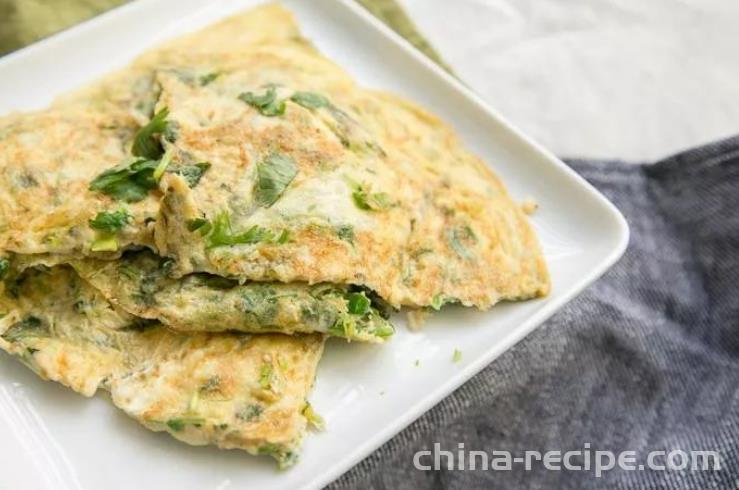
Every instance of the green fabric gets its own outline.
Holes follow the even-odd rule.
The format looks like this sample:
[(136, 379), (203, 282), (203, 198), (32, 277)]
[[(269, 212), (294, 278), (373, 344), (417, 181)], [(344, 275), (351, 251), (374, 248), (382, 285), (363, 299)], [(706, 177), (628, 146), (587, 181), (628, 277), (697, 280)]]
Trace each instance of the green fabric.
[(397, 33), (438, 64), (448, 71), (450, 71), (439, 55), (429, 43), (418, 31), (415, 25), (395, 0), (355, 0), (360, 4), (390, 27)]
[(119, 5), (123, 4), (126, 0), (0, 0), (0, 55), (15, 50), (49, 35), (64, 29)]
[[(96, 15), (126, 2), (126, 0), (0, 0), (0, 55), (10, 52)], [(395, 0), (355, 0), (440, 65), (444, 66), (439, 56), (418, 31), (412, 22)]]

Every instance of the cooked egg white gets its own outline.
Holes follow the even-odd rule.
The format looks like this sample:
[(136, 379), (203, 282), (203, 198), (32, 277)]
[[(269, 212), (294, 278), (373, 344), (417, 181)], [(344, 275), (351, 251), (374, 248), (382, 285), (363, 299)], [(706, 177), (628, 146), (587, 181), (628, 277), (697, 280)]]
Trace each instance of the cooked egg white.
[(88, 285), (68, 266), (57, 266), (50, 268), (32, 268), (8, 281), (1, 303), (4, 315), (0, 322), (0, 348), (17, 357), (42, 378), (59, 382), (86, 396), (92, 396), (100, 388), (110, 391), (114, 404), (151, 430), (167, 432), (177, 439), (193, 445), (211, 444), (226, 449), (241, 449), (253, 454), (269, 454), (283, 466), (294, 463), (308, 423), (304, 413), (323, 346), (323, 336), (315, 335), (177, 333), (157, 323), (132, 316), (111, 305), (100, 292)]

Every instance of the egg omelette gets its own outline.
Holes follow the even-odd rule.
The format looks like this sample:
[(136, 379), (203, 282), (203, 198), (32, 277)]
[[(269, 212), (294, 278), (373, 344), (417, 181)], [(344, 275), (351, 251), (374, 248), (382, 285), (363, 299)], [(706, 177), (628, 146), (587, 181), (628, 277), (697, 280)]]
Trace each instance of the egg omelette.
[(321, 334), (302, 335), (215, 333), (177, 333), (156, 322), (143, 320), (111, 305), (102, 294), (84, 281), (68, 266), (28, 268), (6, 284), (0, 302), (4, 315), (0, 321), (0, 348), (17, 357), (42, 378), (56, 381), (86, 396), (93, 396), (100, 388), (109, 391), (114, 404), (149, 429), (167, 432), (177, 439), (192, 445), (212, 444), (225, 449), (241, 449), (253, 454), (266, 454), (276, 458), (282, 467), (294, 463), (308, 423), (316, 420), (307, 401), (324, 344)]
[[(99, 387), (110, 391), (115, 404), (152, 430), (165, 431), (186, 442), (272, 454), (283, 466), (293, 462), (308, 421), (314, 417), (306, 400), (326, 334), (378, 343), (393, 333), (382, 305), (439, 308), (451, 302), (485, 309), (502, 300), (520, 300), (546, 295), (550, 286), (545, 262), (529, 220), (490, 169), (464, 147), (451, 128), (413, 103), (392, 95), (364, 89), (302, 37), (293, 16), (279, 5), (266, 5), (165, 44), (141, 56), (129, 66), (84, 89), (61, 98), (49, 110), (0, 118), (0, 249), (0, 274), (6, 273), (12, 259), (31, 264), (6, 276), (6, 314), (0, 321), (0, 348), (17, 356), (43, 378), (54, 379), (90, 397)], [(238, 375), (226, 383), (224, 372)]]

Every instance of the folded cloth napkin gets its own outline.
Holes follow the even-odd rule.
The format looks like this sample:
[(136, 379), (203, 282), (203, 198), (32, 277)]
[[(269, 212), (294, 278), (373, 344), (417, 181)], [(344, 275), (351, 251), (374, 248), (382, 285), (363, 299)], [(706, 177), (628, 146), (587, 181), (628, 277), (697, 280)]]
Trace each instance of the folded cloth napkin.
[[(630, 244), (622, 261), (545, 324), (331, 486), (332, 488), (577, 489), (629, 488), (640, 489), (735, 489), (739, 483), (739, 137), (673, 156), (653, 165), (636, 165), (613, 161), (569, 161), (570, 165), (612, 200), (626, 216), (631, 228)], [(609, 470), (597, 479), (591, 464), (591, 471), (547, 471), (541, 463), (532, 465), (532, 471), (523, 471), (523, 464), (513, 464), (511, 471), (421, 471), (414, 468), (412, 455), (419, 450), (432, 450), (435, 442), (456, 453), (461, 442), (467, 451), (511, 451), (516, 458), (526, 451), (584, 450), (636, 451), (637, 464), (646, 464), (649, 451), (719, 451), (720, 471)], [(654, 462), (664, 464), (667, 456), (655, 455)], [(677, 454), (672, 461), (680, 467), (682, 456)]]

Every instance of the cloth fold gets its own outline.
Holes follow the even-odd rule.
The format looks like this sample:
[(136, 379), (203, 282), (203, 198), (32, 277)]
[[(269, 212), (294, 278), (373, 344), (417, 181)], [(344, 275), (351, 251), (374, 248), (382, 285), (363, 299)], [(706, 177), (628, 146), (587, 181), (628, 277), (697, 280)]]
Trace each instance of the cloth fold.
[[(739, 137), (675, 155), (650, 166), (630, 163), (574, 160), (567, 162), (613, 201), (626, 216), (632, 231), (627, 253), (615, 267), (545, 324), (332, 485), (331, 488), (415, 489), (420, 488), (499, 489), (601, 488), (674, 489), (736, 488), (739, 475), (739, 248)], [(461, 442), (467, 451), (509, 451), (520, 457), (525, 451), (582, 450), (588, 443), (591, 450), (636, 451), (637, 463), (645, 464), (649, 451), (719, 451), (720, 471), (633, 470), (612, 469), (596, 479), (594, 471), (549, 471), (536, 462), (530, 472), (515, 464), (510, 471), (419, 471), (412, 466), (415, 451), (432, 450), (436, 441), (442, 449), (456, 451)]]

